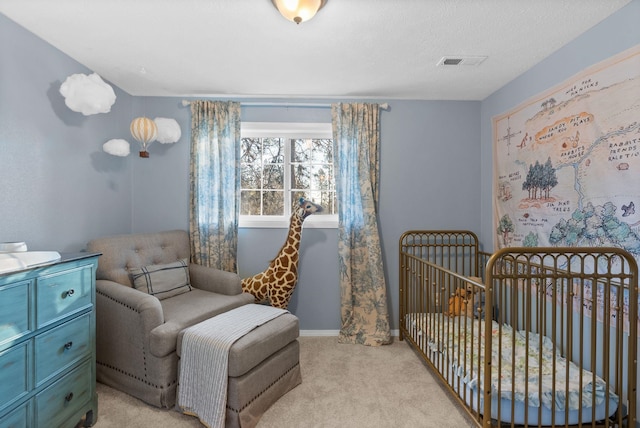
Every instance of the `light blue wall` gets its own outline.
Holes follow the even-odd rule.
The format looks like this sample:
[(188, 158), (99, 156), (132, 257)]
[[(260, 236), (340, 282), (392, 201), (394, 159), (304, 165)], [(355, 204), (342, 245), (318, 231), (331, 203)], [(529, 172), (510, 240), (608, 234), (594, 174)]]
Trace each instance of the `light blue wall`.
[(137, 233), (176, 229), (188, 229), (189, 165), (190, 109), (181, 106), (181, 99), (168, 98), (144, 97), (136, 99), (134, 105), (135, 117), (143, 115), (152, 118), (161, 117), (174, 118), (180, 125), (182, 133), (179, 141), (173, 144), (162, 144), (155, 142), (149, 148), (150, 158), (139, 158), (138, 153), (140, 148), (127, 129), (121, 137), (131, 142), (132, 152), (130, 159), (132, 163), (132, 180), (133, 196), (131, 213), (132, 219), (132, 231)]
[(101, 147), (120, 128), (126, 128), (132, 97), (115, 87), (117, 99), (110, 113), (87, 116), (68, 110), (59, 91), (60, 84), (70, 75), (76, 73), (91, 73), (86, 68), (0, 14), (0, 241), (25, 241), (31, 250), (55, 250), (71, 252), (82, 250), (89, 239), (97, 236), (130, 231), (131, 225), (131, 205), (132, 190), (129, 160), (116, 159), (102, 152)]
[(490, 251), (493, 247), (495, 226), (492, 217), (492, 150), (492, 118), (513, 108), (535, 95), (559, 84), (579, 72), (593, 65), (640, 43), (640, 0), (634, 0), (625, 7), (568, 44), (490, 96), (482, 102), (481, 115), (481, 147), (482, 183), (481, 228), (480, 239)]

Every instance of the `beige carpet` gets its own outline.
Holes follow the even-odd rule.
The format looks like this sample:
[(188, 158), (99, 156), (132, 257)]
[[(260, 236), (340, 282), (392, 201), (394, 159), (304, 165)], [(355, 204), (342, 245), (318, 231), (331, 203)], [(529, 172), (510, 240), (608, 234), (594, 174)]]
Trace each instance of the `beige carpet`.
[[(284, 396), (267, 411), (258, 424), (258, 428), (343, 427), (378, 427), (382, 428), (419, 427), (468, 427), (475, 426), (442, 387), (426, 366), (407, 344), (396, 339), (393, 344), (376, 348), (357, 345), (339, 345), (336, 337), (301, 337), (301, 366), (303, 383)], [(99, 408), (96, 428), (127, 427), (175, 428), (204, 426), (195, 418), (183, 415), (175, 411), (158, 409), (102, 384), (98, 384)]]

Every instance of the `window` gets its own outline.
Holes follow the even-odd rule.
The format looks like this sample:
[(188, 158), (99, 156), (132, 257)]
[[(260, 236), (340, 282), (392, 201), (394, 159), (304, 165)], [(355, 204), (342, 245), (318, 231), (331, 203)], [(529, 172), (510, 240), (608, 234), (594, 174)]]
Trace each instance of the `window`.
[(309, 199), (323, 207), (323, 211), (312, 216), (305, 220), (305, 227), (337, 227), (337, 216), (333, 166), (333, 152), (331, 123), (271, 123), (243, 122), (241, 134), (241, 196), (240, 227), (288, 227), (291, 213), (301, 197)]

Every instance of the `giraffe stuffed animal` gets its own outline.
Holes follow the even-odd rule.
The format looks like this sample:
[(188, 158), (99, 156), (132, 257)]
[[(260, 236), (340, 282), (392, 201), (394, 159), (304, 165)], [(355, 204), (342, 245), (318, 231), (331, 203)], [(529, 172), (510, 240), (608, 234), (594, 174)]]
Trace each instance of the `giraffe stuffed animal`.
[(242, 279), (242, 290), (253, 295), (257, 303), (268, 301), (273, 307), (286, 309), (297, 282), (297, 270), (299, 258), (299, 249), (303, 222), (310, 215), (322, 211), (322, 207), (300, 197), (299, 205), (292, 214), (287, 238), (275, 259), (272, 260), (266, 270), (251, 277)]

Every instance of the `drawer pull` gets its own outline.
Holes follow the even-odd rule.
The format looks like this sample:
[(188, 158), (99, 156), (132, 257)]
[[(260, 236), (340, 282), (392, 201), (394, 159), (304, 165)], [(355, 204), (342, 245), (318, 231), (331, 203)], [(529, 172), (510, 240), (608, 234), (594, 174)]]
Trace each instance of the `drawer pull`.
[(71, 349), (71, 348), (73, 344), (73, 343), (74, 342), (70, 341), (66, 343), (65, 342), (64, 349), (67, 350)]
[(65, 396), (65, 401), (68, 402), (70, 402), (73, 398), (73, 394), (74, 393), (70, 392)]
[(63, 298), (67, 298), (65, 297), (71, 296), (75, 293), (74, 289), (71, 289), (67, 291), (63, 294)]

